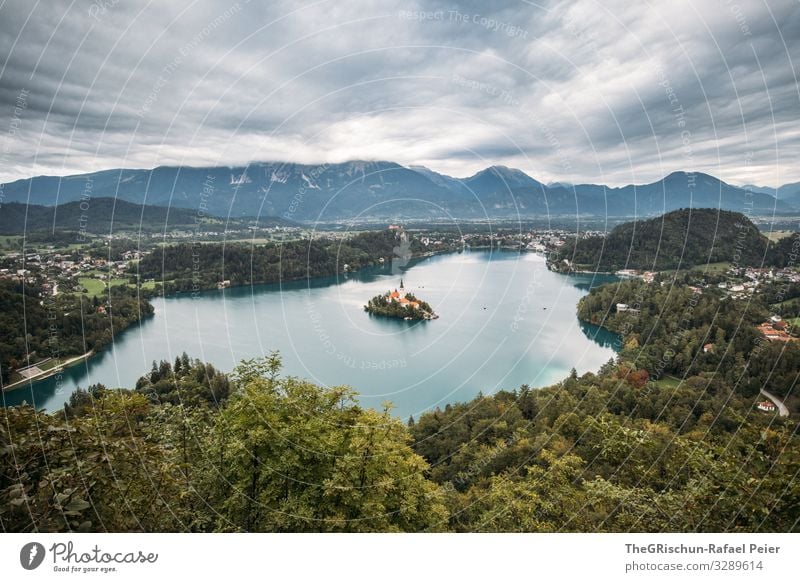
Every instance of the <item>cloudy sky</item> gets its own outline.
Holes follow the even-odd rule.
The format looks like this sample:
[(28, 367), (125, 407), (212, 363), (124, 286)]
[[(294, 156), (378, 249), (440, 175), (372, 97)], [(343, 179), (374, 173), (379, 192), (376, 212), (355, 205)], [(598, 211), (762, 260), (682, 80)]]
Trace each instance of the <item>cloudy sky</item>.
[(252, 160), (317, 163), (358, 159), (381, 159), (424, 166), (460, 177), (496, 163), (520, 168), (539, 180), (617, 184), (649, 182), (677, 169), (705, 171), (732, 183), (770, 185), (800, 181), (800, 91), (797, 68), (800, 58), (800, 3), (794, 0), (594, 1), (347, 1), (185, 1), (91, 0), (65, 1), (0, 0), (0, 182), (40, 174), (60, 175), (118, 167), (153, 167), (159, 165), (240, 165)]

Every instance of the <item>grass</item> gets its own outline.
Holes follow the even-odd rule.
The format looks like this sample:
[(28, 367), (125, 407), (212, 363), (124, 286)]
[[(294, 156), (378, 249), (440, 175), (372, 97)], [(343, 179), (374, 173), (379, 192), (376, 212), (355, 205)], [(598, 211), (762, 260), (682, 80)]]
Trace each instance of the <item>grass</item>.
[(690, 270), (703, 272), (709, 274), (722, 274), (726, 272), (731, 266), (730, 262), (716, 262), (718, 263), (713, 263), (698, 265), (695, 266)]
[(42, 371), (46, 371), (51, 369), (55, 367), (63, 362), (63, 360), (59, 358), (54, 358), (38, 366)]
[(670, 376), (666, 376), (654, 381), (655, 385), (661, 388), (671, 389), (676, 388), (682, 383), (681, 379)]
[[(79, 277), (78, 280), (79, 285), (87, 290), (86, 295), (90, 297), (105, 297), (106, 293), (106, 285), (104, 281), (100, 279), (92, 277)], [(129, 280), (126, 278), (113, 278), (110, 282), (110, 287), (129, 285)], [(145, 284), (142, 288), (154, 288), (154, 282), (152, 285)]]
[(90, 245), (89, 243), (84, 242), (80, 243), (71, 243), (64, 245), (58, 244), (54, 244), (55, 250), (62, 251), (69, 251), (73, 250), (82, 249)]
[(18, 235), (0, 235), (0, 245), (5, 247), (10, 246), (14, 246), (19, 243), (22, 237)]
[[(42, 373), (52, 369), (63, 362), (63, 360), (59, 358), (53, 358), (41, 364), (35, 363), (31, 364), (38, 367)], [(9, 376), (7, 384), (10, 385), (21, 381), (26, 379), (19, 373), (13, 370)]]
[(104, 282), (90, 277), (80, 277), (78, 280), (79, 285), (88, 291), (86, 294), (90, 297), (105, 295), (106, 287)]
[(789, 307), (800, 303), (800, 298), (795, 297), (795, 298), (788, 299), (778, 303), (772, 304), (773, 309), (774, 308)]

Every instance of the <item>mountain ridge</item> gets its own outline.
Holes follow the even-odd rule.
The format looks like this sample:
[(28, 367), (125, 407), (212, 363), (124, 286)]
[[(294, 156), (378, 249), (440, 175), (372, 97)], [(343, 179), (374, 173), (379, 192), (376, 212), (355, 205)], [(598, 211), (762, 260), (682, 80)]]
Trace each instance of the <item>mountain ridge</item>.
[(761, 214), (794, 212), (800, 209), (800, 198), (779, 199), (769, 194), (728, 184), (714, 176), (700, 172), (675, 171), (654, 182), (613, 187), (595, 184), (544, 184), (520, 170), (496, 164), (465, 178), (457, 178), (420, 166), (406, 166), (384, 160), (355, 160), (347, 162), (314, 165), (283, 162), (260, 162), (242, 166), (161, 166), (151, 169), (113, 169), (67, 176), (38, 176), (2, 184), (5, 201), (51, 206), (96, 197), (110, 197), (136, 204), (199, 210), (224, 218), (268, 216), (303, 222), (332, 220), (426, 218), (472, 219), (488, 218), (509, 219), (549, 215), (640, 216), (655, 215), (681, 208), (712, 208)]

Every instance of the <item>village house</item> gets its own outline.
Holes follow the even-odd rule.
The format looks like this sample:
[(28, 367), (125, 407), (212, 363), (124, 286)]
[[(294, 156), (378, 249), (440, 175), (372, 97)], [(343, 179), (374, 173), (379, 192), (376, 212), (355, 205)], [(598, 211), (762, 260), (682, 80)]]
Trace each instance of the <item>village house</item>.
[(774, 412), (778, 409), (773, 402), (764, 400), (758, 403), (757, 406), (758, 409), (765, 412)]
[(791, 341), (796, 341), (797, 338), (794, 338), (785, 331), (786, 324), (781, 321), (776, 322), (768, 321), (759, 325), (756, 329), (763, 334), (766, 339), (770, 341), (780, 341), (784, 342)]

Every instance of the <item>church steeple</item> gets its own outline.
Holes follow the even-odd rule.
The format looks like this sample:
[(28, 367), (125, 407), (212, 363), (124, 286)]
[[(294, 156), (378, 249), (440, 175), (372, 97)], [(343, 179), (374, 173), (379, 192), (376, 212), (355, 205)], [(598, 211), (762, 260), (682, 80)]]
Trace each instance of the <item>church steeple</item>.
[(403, 280), (401, 277), (400, 286), (399, 288), (401, 292), (404, 290), (404, 285)]

